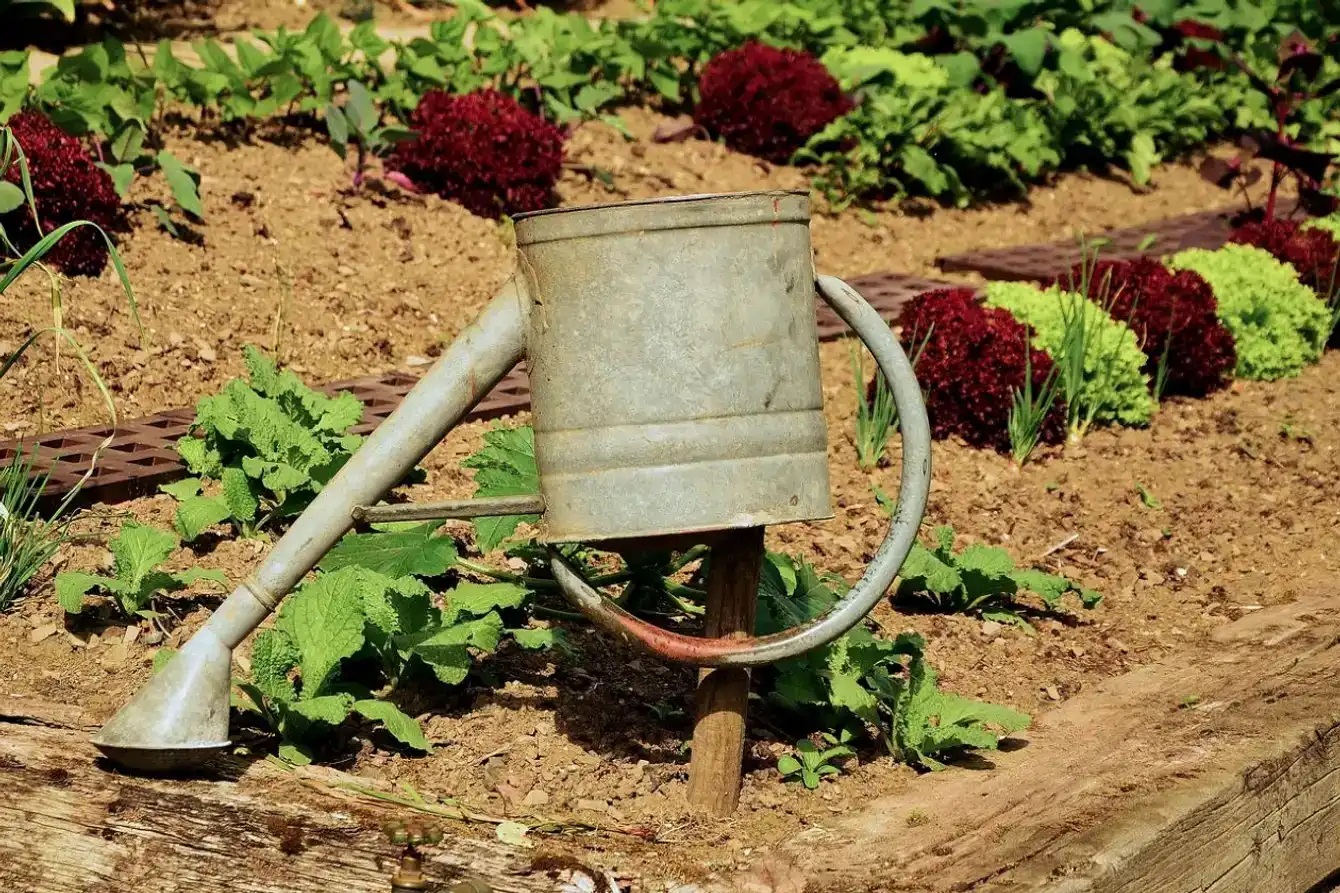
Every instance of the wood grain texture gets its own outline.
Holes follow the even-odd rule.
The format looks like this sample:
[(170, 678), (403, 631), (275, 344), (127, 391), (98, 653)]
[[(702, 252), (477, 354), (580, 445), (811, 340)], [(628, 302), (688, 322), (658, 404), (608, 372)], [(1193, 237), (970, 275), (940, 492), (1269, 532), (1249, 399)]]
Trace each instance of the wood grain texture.
[[(386, 893), (399, 850), (388, 842), (380, 828), (392, 812), (360, 801), (316, 795), (289, 774), (266, 763), (228, 759), (219, 763), (225, 780), (139, 778), (115, 773), (87, 743), (89, 729), (79, 724), (77, 708), (0, 700), (0, 890), (16, 893)], [(552, 878), (530, 872), (531, 854), (492, 840), (453, 835), (450, 824), (444, 822), (449, 837), (429, 852), (428, 877), (439, 883), (465, 878), (481, 878), (497, 893), (534, 893), (556, 889)]]
[[(716, 816), (728, 816), (736, 810), (739, 801), (750, 677), (748, 668), (719, 668), (701, 672), (695, 699), (696, 716), (691, 755), (688, 802)], [(764, 554), (764, 528), (751, 528), (726, 534), (712, 548), (707, 585), (705, 635), (712, 638), (752, 634), (756, 615), (758, 586)]]
[(806, 893), (1020, 893), (1306, 893), (1340, 866), (1340, 647), (1340, 600), (1332, 592), (1254, 613), (1222, 629), (1211, 645), (1105, 681), (1038, 719), (1022, 748), (984, 756), (995, 766), (988, 772), (957, 769), (920, 778), (901, 794), (880, 799), (854, 814), (795, 835), (779, 851), (803, 865), (812, 882)]

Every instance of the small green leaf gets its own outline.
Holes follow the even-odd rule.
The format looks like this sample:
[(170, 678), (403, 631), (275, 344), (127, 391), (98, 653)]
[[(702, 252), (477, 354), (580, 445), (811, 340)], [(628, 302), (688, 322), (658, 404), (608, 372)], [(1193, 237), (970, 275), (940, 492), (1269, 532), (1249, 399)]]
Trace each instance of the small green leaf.
[(545, 650), (552, 649), (565, 650), (569, 648), (564, 631), (557, 629), (531, 628), (521, 628), (510, 631), (512, 638), (519, 646), (528, 650)]
[(1042, 68), (1049, 46), (1049, 32), (1041, 27), (1034, 27), (1001, 36), (1001, 42), (1023, 72), (1031, 77), (1037, 75)]
[(497, 609), (517, 607), (524, 603), (530, 593), (525, 587), (510, 583), (483, 584), (468, 582), (463, 582), (447, 594), (447, 603), (444, 615), (444, 622), (450, 624), (464, 617), (482, 617)]
[(779, 773), (785, 776), (795, 775), (801, 771), (802, 767), (799, 761), (793, 756), (788, 754), (779, 758), (777, 766)]
[(194, 541), (205, 529), (231, 518), (231, 513), (225, 501), (220, 497), (195, 496), (186, 499), (178, 505), (174, 519), (174, 526), (184, 542)]
[(80, 572), (72, 572), (59, 573), (54, 583), (58, 602), (67, 613), (78, 614), (82, 611), (84, 595), (96, 587), (105, 587), (110, 581), (103, 577)]
[(432, 746), (426, 737), (418, 722), (404, 713), (394, 705), (386, 701), (374, 700), (362, 700), (354, 702), (353, 710), (368, 719), (380, 722), (395, 739), (406, 745), (423, 752), (432, 752)]
[(284, 707), (311, 722), (318, 722), (330, 725), (338, 725), (347, 718), (354, 703), (353, 698), (349, 695), (341, 693), (332, 695), (327, 695), (290, 702)]
[(199, 175), (184, 165), (167, 150), (160, 150), (157, 155), (157, 160), (167, 179), (174, 199), (181, 208), (198, 219), (203, 220), (205, 213), (198, 194), (198, 183)]
[(201, 478), (184, 478), (178, 481), (160, 485), (159, 490), (173, 497), (179, 501), (184, 501), (199, 494), (201, 490)]
[(324, 570), (333, 571), (352, 566), (360, 566), (392, 578), (408, 576), (433, 577), (441, 575), (455, 563), (458, 554), (455, 542), (451, 537), (433, 536), (440, 524), (432, 522), (401, 531), (346, 535), (321, 561), (319, 566)]
[(160, 673), (170, 662), (176, 656), (177, 650), (170, 647), (164, 646), (156, 650), (153, 656), (152, 663), (152, 672), (156, 674)]
[(7, 214), (23, 206), (26, 200), (23, 191), (18, 185), (0, 179), (0, 214)]
[(109, 547), (113, 555), (117, 579), (130, 589), (137, 588), (150, 572), (169, 557), (180, 546), (177, 537), (168, 532), (127, 520), (123, 526), (118, 536), (110, 541)]

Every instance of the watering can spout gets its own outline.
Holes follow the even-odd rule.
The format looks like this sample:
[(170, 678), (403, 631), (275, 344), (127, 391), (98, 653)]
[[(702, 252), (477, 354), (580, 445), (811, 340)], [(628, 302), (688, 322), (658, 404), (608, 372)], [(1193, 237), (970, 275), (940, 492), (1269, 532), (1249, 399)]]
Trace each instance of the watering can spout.
[(93, 743), (111, 761), (128, 768), (146, 771), (174, 771), (198, 766), (228, 746), (228, 720), (232, 650), (257, 628), (330, 548), (354, 525), (354, 508), (374, 503), (403, 478), (524, 355), (530, 300), (519, 277), (513, 277), (470, 327), (460, 334), (389, 418), (380, 425), (281, 538), (260, 568), (234, 591), (178, 653), (94, 736)]

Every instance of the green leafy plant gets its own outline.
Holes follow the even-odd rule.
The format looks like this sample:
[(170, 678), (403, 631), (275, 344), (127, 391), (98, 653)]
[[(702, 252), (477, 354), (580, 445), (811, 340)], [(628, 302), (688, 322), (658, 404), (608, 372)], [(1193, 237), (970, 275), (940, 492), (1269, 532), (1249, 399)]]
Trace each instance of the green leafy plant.
[[(475, 498), (528, 495), (539, 493), (539, 475), (535, 457), (533, 431), (529, 426), (509, 427), (497, 426), (483, 434), (484, 446), (461, 463), (463, 468), (474, 470)], [(525, 515), (477, 519), (473, 522), (478, 550), (486, 554), (493, 551), (514, 534), (522, 523), (538, 523), (539, 515)]]
[(985, 619), (1014, 624), (1031, 629), (1024, 615), (1027, 609), (1016, 600), (1020, 592), (1027, 591), (1039, 596), (1048, 611), (1060, 611), (1065, 596), (1073, 595), (1084, 608), (1095, 608), (1101, 599), (1100, 595), (1065, 578), (1038, 570), (1018, 568), (1009, 553), (1002, 549), (973, 543), (957, 554), (953, 550), (955, 535), (953, 528), (942, 526), (935, 529), (936, 545), (932, 550), (916, 543), (902, 568), (895, 597), (929, 604), (939, 611), (975, 614)]
[[(260, 716), (280, 741), (280, 756), (296, 762), (310, 762), (320, 735), (355, 715), (378, 722), (400, 743), (422, 752), (432, 748), (417, 722), (388, 699), (420, 668), (444, 685), (457, 686), (467, 679), (479, 655), (494, 653), (506, 636), (525, 648), (548, 647), (554, 639), (541, 635), (549, 630), (508, 629), (503, 616), (524, 608), (531, 595), (525, 587), (506, 583), (461, 583), (447, 592), (444, 606), (435, 605), (429, 588), (414, 576), (393, 577), (358, 564), (345, 564), (349, 553), (323, 566), (339, 565), (302, 587), (285, 601), (273, 627), (259, 633), (252, 652), (250, 681), (239, 682), (239, 706)], [(416, 572), (439, 574), (450, 561), (420, 562)], [(370, 549), (362, 544), (355, 552), (369, 555)]]
[[(882, 742), (892, 755), (911, 764), (932, 769), (943, 768), (941, 758), (967, 748), (995, 749), (1001, 735), (1026, 728), (1030, 718), (1008, 708), (977, 701), (939, 690), (935, 673), (924, 661), (924, 640), (917, 634), (901, 634), (891, 640), (877, 635), (864, 623), (831, 644), (778, 664), (761, 673), (763, 699), (819, 730), (843, 729), (855, 723)], [(847, 586), (839, 577), (818, 574), (811, 565), (784, 555), (769, 553), (760, 581), (757, 635), (766, 635), (814, 619), (830, 609)]]
[(1296, 376), (1307, 365), (1319, 360), (1333, 320), (1330, 308), (1310, 289), (1299, 282), (1293, 266), (1280, 262), (1263, 249), (1241, 244), (1230, 244), (1216, 250), (1188, 249), (1167, 260), (1169, 268), (1194, 270), (1209, 282), (1217, 301), (1219, 317), (1234, 336), (1237, 355), (1235, 375), (1242, 378), (1268, 380)]
[[(275, 521), (298, 514), (334, 476), (363, 441), (348, 431), (361, 420), (364, 405), (349, 392), (331, 397), (310, 389), (291, 370), (280, 372), (273, 361), (250, 345), (244, 351), (249, 380), (233, 379), (218, 394), (200, 399), (192, 430), (204, 436), (184, 436), (176, 446), (192, 477), (161, 487), (180, 502), (174, 522), (183, 539), (190, 542), (208, 527), (228, 520), (246, 536), (254, 536)], [(217, 482), (219, 493), (201, 494), (204, 482)]]
[(1052, 355), (1057, 368), (1057, 381), (1068, 412), (1067, 425), (1072, 438), (1081, 438), (1093, 423), (1100, 421), (1131, 425), (1147, 424), (1155, 408), (1148, 381), (1142, 370), (1146, 360), (1130, 327), (1111, 318), (1102, 307), (1079, 292), (1064, 291), (1054, 287), (1045, 291), (1024, 283), (992, 282), (984, 289), (988, 305), (1003, 308), (1035, 330), (1034, 344)]
[[(887, 381), (880, 370), (876, 368), (872, 377), (868, 379), (864, 359), (864, 353), (858, 345), (852, 344), (850, 348), (852, 374), (856, 394), (855, 443), (859, 467), (867, 470), (875, 468), (885, 455), (890, 431), (898, 419), (897, 409)], [(909, 359), (914, 370), (933, 332), (933, 324), (913, 351)]]
[(55, 589), (59, 603), (67, 613), (78, 614), (83, 610), (85, 596), (91, 592), (104, 594), (127, 616), (153, 617), (157, 614), (152, 609), (154, 599), (160, 595), (184, 589), (200, 581), (208, 581), (226, 588), (228, 581), (221, 571), (194, 569), (178, 572), (169, 572), (158, 569), (179, 547), (179, 541), (172, 533), (127, 520), (109, 544), (113, 559), (113, 576), (109, 577), (76, 571), (62, 572), (56, 576)]
[(820, 736), (825, 747), (821, 748), (811, 739), (802, 739), (796, 742), (793, 752), (784, 755), (778, 759), (777, 768), (784, 780), (790, 781), (799, 780), (809, 790), (817, 790), (824, 777), (840, 774), (842, 770), (840, 761), (855, 756), (855, 751), (848, 745), (852, 738), (850, 731), (844, 730), (837, 735), (825, 732)]
[(414, 132), (404, 128), (382, 123), (382, 112), (377, 108), (367, 87), (356, 81), (349, 81), (345, 86), (347, 97), (342, 107), (330, 102), (325, 109), (324, 117), (331, 146), (342, 159), (347, 159), (349, 144), (353, 144), (356, 155), (353, 184), (356, 189), (362, 185), (369, 159), (382, 156), (391, 150), (396, 144), (413, 138)]
[(1025, 352), (1025, 369), (1022, 385), (1014, 390), (1007, 425), (1011, 456), (1016, 465), (1021, 467), (1029, 461), (1042, 438), (1044, 424), (1056, 401), (1060, 367), (1054, 363), (1041, 384), (1034, 386), (1031, 352)]
[(39, 504), (50, 476), (50, 471), (34, 473), (33, 463), (36, 453), (30, 455), (17, 451), (4, 466), (0, 466), (0, 611), (7, 609), (24, 593), (33, 578), (69, 538), (70, 516), (66, 513), (78, 488), (72, 490), (45, 519), (39, 511)]

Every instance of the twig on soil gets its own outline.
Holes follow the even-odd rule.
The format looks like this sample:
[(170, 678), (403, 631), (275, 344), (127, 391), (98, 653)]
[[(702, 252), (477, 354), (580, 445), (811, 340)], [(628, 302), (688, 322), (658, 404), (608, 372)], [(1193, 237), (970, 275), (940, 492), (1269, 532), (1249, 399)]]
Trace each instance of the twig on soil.
[(1075, 542), (1079, 537), (1079, 533), (1073, 533), (1050, 547), (1038, 556), (1037, 561), (1040, 561), (1060, 551)]
[[(412, 788), (405, 786), (409, 793), (403, 795), (379, 790), (348, 780), (333, 781), (315, 778), (274, 756), (266, 756), (266, 762), (290, 774), (302, 785), (323, 794), (348, 794), (444, 818), (475, 824), (499, 825), (516, 819), (507, 819), (471, 809), (450, 798), (426, 799)], [(633, 837), (648, 842), (657, 842), (654, 833), (649, 834), (642, 829), (626, 829), (574, 821), (556, 820), (532, 815), (519, 817), (525, 820), (531, 831), (552, 834), (565, 834), (581, 832), (596, 832)]]

